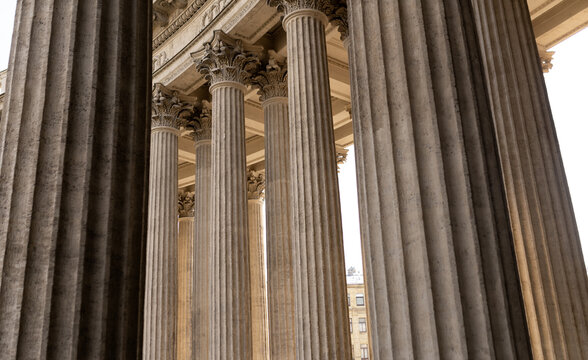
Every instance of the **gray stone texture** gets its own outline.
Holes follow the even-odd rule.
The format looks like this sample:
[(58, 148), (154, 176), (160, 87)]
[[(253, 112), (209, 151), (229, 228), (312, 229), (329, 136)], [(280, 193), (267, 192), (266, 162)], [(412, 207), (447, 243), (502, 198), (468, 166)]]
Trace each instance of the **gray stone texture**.
[(179, 99), (176, 94), (160, 84), (156, 84), (153, 92), (152, 109), (151, 157), (149, 173), (149, 195), (146, 273), (146, 285), (143, 343), (143, 358), (157, 360), (176, 359), (177, 347), (178, 263), (178, 182), (177, 178), (178, 156), (179, 116), (188, 106)]
[(338, 184), (326, 50), (325, 29), (328, 19), (320, 10), (306, 6), (303, 1), (291, 8), (288, 2), (283, 23), (287, 33), (290, 152), (290, 167), (293, 240), (292, 245), (295, 298), (296, 337), (297, 359), (351, 359), (351, 349), (347, 303), (342, 231)]
[(350, 0), (349, 5), (350, 21), (350, 55), (354, 125), (362, 238), (372, 353), (373, 359), (404, 358), (427, 359), (518, 359), (531, 358), (511, 238), (508, 229), (508, 212), (501, 188), (501, 177), (486, 91), (482, 80), (472, 15), (468, 2), (453, 0), (423, 2)]
[(292, 360), (296, 359), (295, 308), (295, 303), (292, 255), (292, 209), (290, 181), (290, 136), (288, 110), (288, 97), (287, 67), (283, 59), (277, 59), (275, 52), (265, 68), (253, 80), (258, 89), (264, 111), (266, 194), (265, 198), (266, 210), (266, 240), (268, 275), (268, 308), (270, 359)]
[(5, 106), (0, 123), (0, 336), (0, 358), (5, 359), (140, 359), (142, 321), (144, 241), (146, 233), (146, 203), (149, 132), (151, 33), (150, 2), (134, 0), (99, 1), (19, 0), (17, 6)]
[(193, 360), (192, 347), (193, 343), (192, 338), (193, 320), (192, 315), (193, 283), (194, 269), (193, 265), (194, 229), (194, 193), (190, 192), (184, 192), (179, 195), (178, 202), (179, 209), (178, 230), (177, 255), (178, 261), (178, 286), (177, 290), (178, 294), (177, 317), (177, 360)]
[(209, 359), (252, 359), (250, 263), (249, 254), (245, 138), (244, 95), (251, 71), (255, 70), (259, 61), (256, 54), (261, 50), (233, 39), (221, 31), (216, 31), (213, 40), (205, 45), (203, 50), (192, 55), (195, 60), (197, 69), (211, 82), (212, 105), (211, 188), (211, 204), (212, 214), (210, 224), (210, 281), (208, 295), (210, 296)]
[(269, 360), (268, 341), (267, 308), (265, 267), (265, 259), (263, 217), (263, 192), (265, 188), (265, 179), (263, 174), (249, 169), (247, 178), (248, 182), (248, 219), (250, 262), (251, 296), (251, 304), (252, 360)]
[(195, 203), (194, 208), (196, 216), (194, 223), (194, 243), (193, 264), (194, 268), (193, 303), (193, 355), (196, 360), (209, 360), (209, 351), (210, 291), (210, 259), (211, 255), (210, 234), (212, 213), (211, 200), (212, 181), (211, 152), (211, 103), (203, 102), (201, 113), (195, 133)]
[(578, 359), (588, 357), (588, 282), (577, 229), (553, 121), (527, 6), (523, 0), (505, 1), (473, 0), (473, 11), (479, 36), (484, 68), (484, 80), (488, 88), (504, 180), (504, 190), (509, 208), (512, 234), (516, 252), (534, 358), (559, 359)]

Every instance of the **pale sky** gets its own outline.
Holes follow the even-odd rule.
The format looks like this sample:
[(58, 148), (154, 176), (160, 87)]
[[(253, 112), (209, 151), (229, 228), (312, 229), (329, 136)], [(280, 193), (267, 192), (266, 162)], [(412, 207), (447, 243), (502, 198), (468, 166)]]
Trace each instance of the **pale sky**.
[[(581, 239), (583, 245), (585, 258), (588, 259), (588, 160), (588, 90), (588, 29), (585, 29), (552, 49), (556, 52), (553, 61), (554, 67), (545, 77), (561, 148)], [(341, 166), (341, 171), (339, 175), (343, 226), (345, 246), (346, 267), (352, 266), (362, 269), (358, 208), (357, 201), (354, 150), (352, 146), (349, 153), (347, 162)], [(9, 55), (16, 0), (1, 0), (0, 7), (0, 71), (7, 68)]]

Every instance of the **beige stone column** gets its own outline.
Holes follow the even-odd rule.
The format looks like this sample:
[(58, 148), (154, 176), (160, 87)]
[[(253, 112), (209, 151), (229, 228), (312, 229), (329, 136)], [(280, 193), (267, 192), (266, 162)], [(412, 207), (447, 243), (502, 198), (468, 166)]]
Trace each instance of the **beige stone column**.
[(178, 200), (178, 241), (177, 245), (178, 267), (178, 288), (177, 352), (177, 360), (192, 360), (192, 330), (193, 326), (192, 311), (193, 281), (194, 272), (193, 261), (194, 227), (194, 198), (195, 194), (191, 192), (179, 193)]
[(289, 145), (290, 137), (288, 113), (287, 69), (284, 59), (278, 59), (278, 55), (270, 51), (271, 57), (264, 71), (260, 71), (253, 81), (258, 88), (264, 111), (265, 125), (265, 160), (266, 188), (265, 192), (266, 218), (266, 239), (268, 278), (268, 307), (270, 359), (294, 360), (296, 356), (295, 313), (295, 303), (292, 252), (292, 209), (290, 181), (290, 150)]
[(252, 341), (252, 360), (269, 360), (268, 341), (267, 311), (265, 265), (265, 255), (263, 217), (263, 201), (265, 185), (265, 178), (263, 173), (259, 173), (251, 169), (247, 169), (247, 176), (248, 200), (248, 219), (250, 259), (251, 295)]
[(504, 181), (504, 188), (510, 212), (511, 224), (521, 280), (534, 357), (550, 359), (588, 358), (588, 280), (564, 169), (543, 77), (541, 64), (526, 3), (522, 1), (504, 1), (474, 0), (473, 10), (480, 41), (485, 80), (491, 101)]
[(486, 90), (480, 78), (482, 70), (477, 60), (480, 56), (469, 2), (454, 0), (411, 2), (402, 0), (371, 1), (349, 0), (350, 30), (350, 58), (355, 140), (361, 227), (372, 353), (373, 359), (403, 358), (426, 359), (520, 359), (531, 358), (511, 237), (508, 228), (509, 213), (502, 191), (502, 180)]
[[(143, 293), (141, 265), (144, 257), (147, 158), (149, 142), (149, 116), (151, 44), (151, 3), (137, 0), (72, 2), (49, 0), (22, 0), (17, 3), (14, 32), (0, 132), (0, 356), (4, 359), (134, 359), (139, 357)], [(111, 31), (99, 31), (106, 23)]]
[(179, 117), (181, 112), (188, 109), (188, 105), (180, 100), (176, 93), (157, 83), (153, 91), (152, 110), (151, 158), (149, 176), (149, 197), (146, 270), (146, 287), (143, 344), (143, 358), (156, 360), (175, 359), (177, 354), (177, 294), (178, 269), (177, 265), (178, 255), (177, 251), (178, 233), (177, 215), (178, 209), (178, 182), (177, 178), (178, 156)]
[(195, 360), (209, 360), (210, 308), (210, 284), (211, 264), (210, 259), (211, 255), (210, 234), (212, 213), (211, 200), (211, 182), (212, 178), (211, 157), (212, 114), (211, 104), (205, 100), (202, 104), (199, 116), (196, 120), (194, 135), (196, 157), (195, 162), (195, 210), (196, 216), (194, 222), (194, 249), (193, 260), (194, 264), (193, 305), (193, 352)]
[(328, 21), (324, 11), (328, 1), (317, 1), (291, 0), (287, 1), (270, 1), (270, 5), (279, 5), (285, 12), (283, 23), (287, 33), (290, 142), (291, 181), (293, 218), (293, 257), (295, 286), (297, 358), (351, 359), (351, 349), (348, 316), (340, 207), (327, 62), (325, 30)]
[(212, 132), (212, 171), (211, 202), (212, 212), (210, 236), (211, 245), (210, 288), (210, 333), (209, 343), (210, 359), (251, 359), (252, 354), (249, 244), (248, 239), (244, 101), (245, 84), (249, 81), (250, 71), (255, 69), (259, 61), (255, 54), (260, 48), (247, 46), (220, 31), (215, 31), (213, 40), (205, 45), (205, 50), (192, 54), (198, 69), (211, 83), (213, 127)]

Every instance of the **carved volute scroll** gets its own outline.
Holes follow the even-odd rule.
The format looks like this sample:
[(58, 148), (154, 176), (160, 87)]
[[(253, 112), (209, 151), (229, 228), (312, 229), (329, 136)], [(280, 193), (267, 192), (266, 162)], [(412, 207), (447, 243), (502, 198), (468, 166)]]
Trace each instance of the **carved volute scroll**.
[(257, 199), (263, 199), (264, 195), (265, 187), (265, 176), (263, 173), (253, 170), (249, 168), (247, 171), (247, 181), (248, 199), (252, 200)]
[(275, 51), (271, 50), (269, 52), (269, 60), (264, 70), (258, 72), (257, 75), (252, 78), (252, 84), (259, 89), (258, 93), (262, 102), (275, 97), (283, 97), (287, 98), (288, 94), (287, 73), (287, 65), (284, 57), (280, 57)]
[(222, 82), (233, 82), (245, 85), (249, 84), (252, 75), (257, 69), (260, 63), (259, 56), (263, 48), (259, 46), (254, 46), (246, 44), (239, 40), (234, 39), (222, 31), (217, 29), (212, 40), (204, 44), (204, 49), (191, 54), (196, 64), (196, 67), (212, 85)]
[(182, 101), (179, 97), (177, 92), (171, 90), (159, 83), (154, 84), (152, 102), (152, 129), (163, 127), (173, 128), (179, 130), (180, 126), (180, 122), (178, 121), (182, 112), (190, 110), (191, 106), (186, 102)]

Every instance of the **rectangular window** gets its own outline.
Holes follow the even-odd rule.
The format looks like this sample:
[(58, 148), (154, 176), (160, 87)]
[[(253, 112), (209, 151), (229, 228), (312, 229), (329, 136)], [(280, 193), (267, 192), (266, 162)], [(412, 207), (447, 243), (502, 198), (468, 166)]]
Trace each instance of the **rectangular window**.
[(366, 318), (359, 318), (359, 332), (362, 333), (367, 332), (367, 327)]
[(351, 318), (349, 321), (350, 329), (350, 333), (353, 333), (353, 322)]
[(369, 360), (369, 352), (368, 347), (366, 344), (362, 344), (360, 347), (360, 350), (361, 360)]
[(348, 306), (351, 306), (350, 297), (349, 293), (348, 295), (347, 293), (347, 298)]
[(364, 300), (364, 296), (363, 294), (359, 294), (357, 295), (356, 296), (356, 302), (357, 306), (364, 306), (365, 304)]

